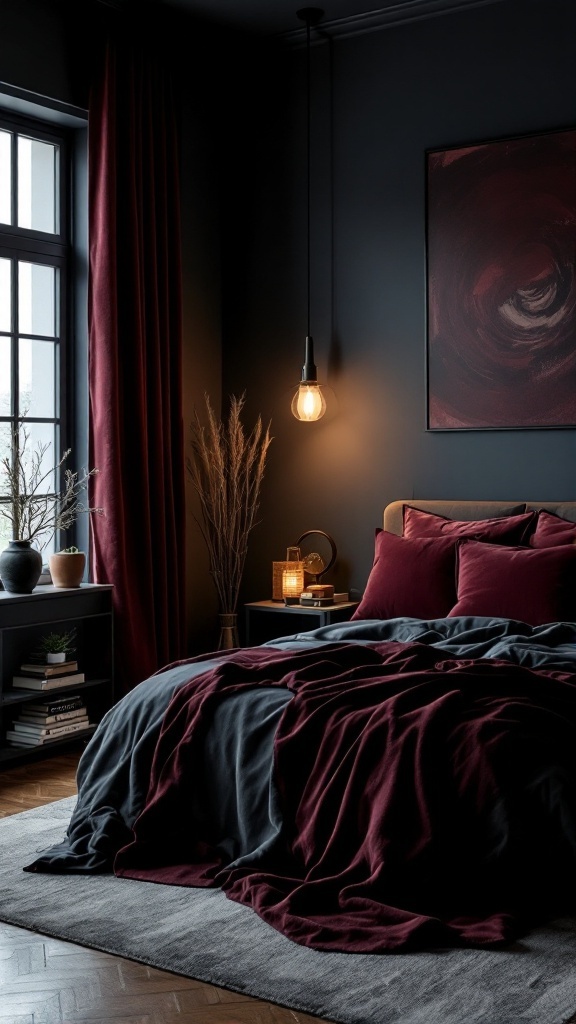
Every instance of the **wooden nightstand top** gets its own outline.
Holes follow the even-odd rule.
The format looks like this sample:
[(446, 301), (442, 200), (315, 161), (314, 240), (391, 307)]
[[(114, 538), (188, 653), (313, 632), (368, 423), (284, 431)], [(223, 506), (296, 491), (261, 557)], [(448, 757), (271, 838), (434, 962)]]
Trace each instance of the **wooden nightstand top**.
[(247, 646), (257, 645), (291, 632), (298, 632), (348, 621), (359, 603), (355, 601), (339, 603), (327, 606), (314, 606), (286, 605), (282, 602), (270, 600), (245, 603), (245, 634)]
[(249, 602), (245, 604), (245, 608), (250, 608), (280, 612), (316, 613), (320, 612), (332, 612), (338, 609), (348, 609), (356, 607), (360, 603), (356, 601), (342, 602), (328, 605), (316, 606), (303, 606), (299, 604), (285, 605), (283, 602), (270, 600), (261, 600), (263, 601)]

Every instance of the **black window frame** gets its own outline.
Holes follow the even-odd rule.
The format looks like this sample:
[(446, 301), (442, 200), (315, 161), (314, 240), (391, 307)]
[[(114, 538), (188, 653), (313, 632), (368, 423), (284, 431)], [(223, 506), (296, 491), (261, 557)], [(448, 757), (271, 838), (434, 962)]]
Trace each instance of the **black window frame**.
[[(56, 381), (55, 438), (54, 465), (64, 451), (70, 447), (69, 469), (78, 470), (88, 466), (88, 388), (87, 267), (88, 263), (87, 198), (87, 112), (55, 101), (53, 107), (48, 100), (46, 107), (28, 99), (23, 91), (4, 86), (0, 82), (0, 127), (12, 132), (59, 145), (58, 233), (54, 234), (11, 225), (0, 224), (0, 254), (13, 259), (49, 264), (58, 268), (59, 335), (58, 346), (59, 370)], [(74, 528), (66, 531), (66, 542), (88, 550), (88, 517), (80, 517)], [(21, 411), (12, 407), (10, 416), (0, 415), (0, 422), (17, 423)], [(30, 417), (29, 422), (53, 422), (53, 418)], [(54, 539), (56, 551), (63, 541), (57, 535)]]

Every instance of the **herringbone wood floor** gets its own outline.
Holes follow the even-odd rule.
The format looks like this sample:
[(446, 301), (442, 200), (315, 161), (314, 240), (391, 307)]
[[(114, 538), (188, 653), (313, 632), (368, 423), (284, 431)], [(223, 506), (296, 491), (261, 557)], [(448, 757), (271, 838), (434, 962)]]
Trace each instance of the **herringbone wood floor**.
[[(15, 927), (0, 923), (0, 1024), (157, 1024), (315, 1024), (316, 1018), (186, 978)], [(0, 773), (0, 818), (75, 794), (75, 772), (80, 750)]]

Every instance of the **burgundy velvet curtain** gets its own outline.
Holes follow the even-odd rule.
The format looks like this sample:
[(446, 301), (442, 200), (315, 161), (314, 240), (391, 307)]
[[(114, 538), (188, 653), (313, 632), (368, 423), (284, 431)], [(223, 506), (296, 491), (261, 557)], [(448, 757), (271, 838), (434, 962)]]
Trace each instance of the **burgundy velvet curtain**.
[(93, 84), (89, 112), (89, 337), (90, 465), (99, 468), (91, 495), (92, 502), (105, 509), (104, 517), (92, 517), (92, 574), (95, 582), (114, 585), (116, 689), (119, 696), (167, 662), (184, 656), (184, 469), (181, 390), (181, 282), (178, 129), (175, 100), (166, 63), (149, 27), (135, 30), (119, 20), (110, 30)]

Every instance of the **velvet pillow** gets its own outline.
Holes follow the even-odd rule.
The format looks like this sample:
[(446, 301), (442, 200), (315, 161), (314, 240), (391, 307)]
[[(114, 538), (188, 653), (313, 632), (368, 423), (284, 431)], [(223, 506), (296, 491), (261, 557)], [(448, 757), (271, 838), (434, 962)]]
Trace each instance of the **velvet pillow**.
[(520, 514), (486, 519), (466, 521), (452, 519), (405, 505), (403, 511), (403, 535), (408, 538), (430, 536), (468, 537), (500, 544), (516, 545), (526, 542), (535, 521), (536, 513), (532, 511)]
[(576, 543), (576, 524), (546, 510), (540, 510), (537, 514), (535, 529), (529, 540), (530, 547), (539, 548)]
[(471, 540), (458, 541), (456, 558), (457, 578), (457, 601), (447, 616), (483, 616), (515, 619), (534, 626), (552, 622), (576, 620), (576, 546), (565, 545), (538, 549), (488, 544)]
[(405, 616), (426, 619), (445, 617), (456, 599), (455, 583), (456, 539), (451, 537), (407, 539), (377, 528), (375, 539), (375, 557), (362, 600), (351, 619), (385, 619)]

